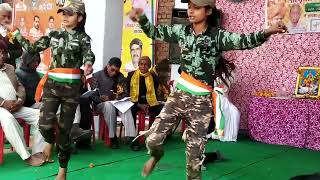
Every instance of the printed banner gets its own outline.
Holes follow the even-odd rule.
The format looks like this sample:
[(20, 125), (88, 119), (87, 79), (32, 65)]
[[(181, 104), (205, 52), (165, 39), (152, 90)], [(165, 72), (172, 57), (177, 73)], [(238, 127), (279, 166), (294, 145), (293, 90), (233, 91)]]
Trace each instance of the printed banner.
[(153, 41), (144, 34), (138, 23), (134, 22), (128, 17), (128, 13), (131, 11), (132, 7), (140, 8), (144, 9), (144, 11), (150, 22), (155, 24), (156, 14), (157, 0), (125, 0), (124, 3), (123, 17), (122, 40), (121, 58), (122, 62), (121, 72), (127, 75), (127, 73), (136, 70), (138, 66), (138, 61), (141, 56), (149, 56), (152, 61), (153, 57), (153, 44), (152, 46)]
[[(62, 28), (61, 14), (57, 14), (57, 10), (63, 6), (66, 0), (15, 0), (13, 4), (14, 12), (14, 25), (20, 29), (22, 35), (28, 39), (32, 42), (34, 42), (44, 35), (48, 35), (51, 31)], [(43, 69), (47, 69), (50, 63), (51, 59), (50, 60), (51, 55), (50, 48), (40, 53), (40, 55), (42, 60), (39, 66), (39, 68)]]
[(292, 34), (299, 33), (320, 32), (320, 0), (266, 0), (266, 26), (268, 27), (273, 24), (277, 22), (282, 21), (286, 25), (288, 29), (288, 33)]

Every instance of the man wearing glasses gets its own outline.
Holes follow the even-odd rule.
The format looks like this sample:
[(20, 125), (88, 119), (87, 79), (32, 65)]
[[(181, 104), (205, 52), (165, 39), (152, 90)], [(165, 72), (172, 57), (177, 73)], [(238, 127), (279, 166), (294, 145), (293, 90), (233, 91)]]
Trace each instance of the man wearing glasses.
[[(109, 61), (103, 70), (97, 72), (92, 75), (92, 81), (91, 85), (92, 89), (99, 89), (99, 96), (98, 100), (92, 96), (88, 98), (80, 98), (81, 118), (80, 127), (84, 129), (81, 124), (81, 121), (86, 122), (90, 122), (87, 124), (87, 128), (90, 128), (91, 120), (87, 121), (91, 116), (90, 112), (88, 112), (90, 101), (92, 101), (96, 103), (97, 110), (104, 114), (104, 118), (106, 122), (109, 129), (109, 136), (111, 139), (111, 148), (115, 149), (119, 148), (119, 146), (116, 134), (117, 122), (117, 116), (118, 112), (116, 108), (109, 101), (122, 99), (129, 96), (126, 86), (126, 80), (124, 76), (120, 71), (121, 65), (121, 60), (116, 57), (112, 57)], [(123, 113), (119, 112), (120, 116), (125, 129), (125, 135), (131, 142), (136, 135), (132, 114), (130, 109)], [(133, 143), (130, 147), (134, 150), (140, 150)]]

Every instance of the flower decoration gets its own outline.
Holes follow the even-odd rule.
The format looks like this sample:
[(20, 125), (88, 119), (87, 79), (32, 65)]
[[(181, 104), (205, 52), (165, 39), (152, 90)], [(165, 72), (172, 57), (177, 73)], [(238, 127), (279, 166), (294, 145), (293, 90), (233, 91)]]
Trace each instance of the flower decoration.
[(267, 97), (272, 97), (276, 96), (276, 93), (271, 91), (259, 91), (261, 92), (257, 92), (253, 93), (254, 96)]
[(301, 74), (303, 73), (301, 69), (298, 69), (297, 72), (297, 74), (303, 75)]
[(124, 91), (124, 90), (123, 86), (119, 85), (117, 85), (117, 89), (116, 93), (118, 94), (122, 94)]
[(15, 44), (14, 43), (13, 41), (14, 37), (12, 32), (8, 32), (7, 35), (8, 39), (11, 44)]

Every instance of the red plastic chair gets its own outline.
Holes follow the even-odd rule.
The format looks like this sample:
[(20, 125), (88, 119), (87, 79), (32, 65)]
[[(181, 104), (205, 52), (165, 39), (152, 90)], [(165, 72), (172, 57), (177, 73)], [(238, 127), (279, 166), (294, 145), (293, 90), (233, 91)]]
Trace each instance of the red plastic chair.
[[(140, 131), (144, 131), (145, 130), (146, 118), (147, 120), (146, 115), (143, 111), (139, 111), (137, 114), (138, 118), (138, 135)], [(155, 117), (151, 116), (151, 117), (150, 119), (150, 115), (148, 119), (149, 121), (149, 128), (150, 128), (155, 119)], [(138, 139), (141, 144), (145, 143), (144, 142), (144, 136), (140, 136)]]
[[(21, 125), (19, 126), (22, 126), (24, 134), (24, 139), (27, 147), (30, 147), (30, 125), (25, 122), (22, 118), (16, 118), (17, 122)], [(11, 145), (11, 151), (13, 151), (13, 147)]]
[(95, 145), (96, 141), (95, 132), (95, 128), (94, 119), (92, 119), (92, 125), (91, 123), (93, 134), (92, 132), (92, 137), (93, 145)]
[[(24, 134), (24, 138), (26, 143), (26, 146), (29, 147), (30, 143), (30, 125), (26, 123), (23, 119), (19, 118), (15, 119), (17, 120), (19, 124), (23, 127)], [(4, 163), (3, 162), (4, 152), (4, 139), (5, 135), (1, 125), (0, 123), (0, 164)], [(11, 151), (13, 151), (13, 147), (10, 147)]]
[(99, 139), (105, 140), (104, 141), (105, 145), (110, 146), (111, 146), (111, 142), (109, 136), (109, 129), (105, 121), (103, 113), (96, 111), (93, 107), (92, 114), (93, 118), (95, 116), (99, 116)]
[[(106, 145), (110, 146), (111, 144), (111, 142), (109, 136), (109, 130), (106, 123), (105, 122), (103, 113), (99, 112), (95, 109), (95, 105), (93, 103), (92, 106), (92, 121), (93, 139), (93, 143), (94, 145), (96, 140), (95, 137), (95, 131), (94, 116), (99, 116), (99, 133), (98, 138), (100, 139), (104, 139)], [(92, 77), (87, 79), (85, 83), (89, 90), (93, 90), (91, 88), (93, 82), (93, 78)]]
[(4, 163), (3, 162), (4, 147), (4, 132), (1, 125), (0, 126), (0, 164)]

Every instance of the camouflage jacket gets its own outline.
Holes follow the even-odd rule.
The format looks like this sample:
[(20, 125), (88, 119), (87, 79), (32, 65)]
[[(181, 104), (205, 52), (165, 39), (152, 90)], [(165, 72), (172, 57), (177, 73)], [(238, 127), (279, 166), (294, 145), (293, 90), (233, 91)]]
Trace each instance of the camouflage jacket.
[(31, 53), (41, 52), (51, 46), (51, 62), (50, 69), (57, 68), (80, 68), (84, 64), (88, 63), (93, 64), (95, 60), (95, 57), (91, 49), (90, 37), (86, 33), (82, 32), (73, 31), (69, 33), (69, 32), (61, 30), (59, 31), (54, 31), (50, 32), (48, 36), (44, 36), (32, 44), (20, 34), (16, 34), (16, 38), (25, 50)]
[(169, 42), (178, 43), (181, 49), (180, 63), (181, 69), (200, 81), (213, 86), (213, 76), (217, 62), (221, 55), (222, 51), (246, 49), (253, 48), (262, 44), (266, 40), (262, 31), (246, 35), (233, 33), (218, 28), (208, 27), (206, 31), (199, 35), (195, 35), (191, 25), (174, 25), (170, 26), (166, 25), (159, 25), (156, 27), (150, 23), (145, 15), (141, 15), (140, 18), (139, 24), (148, 37), (158, 40)]

